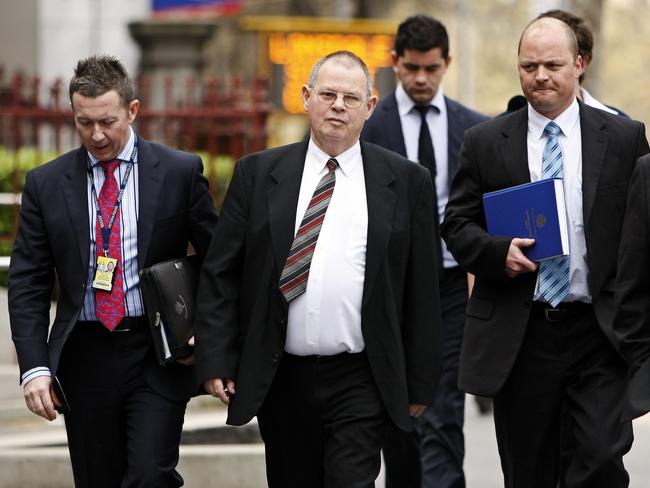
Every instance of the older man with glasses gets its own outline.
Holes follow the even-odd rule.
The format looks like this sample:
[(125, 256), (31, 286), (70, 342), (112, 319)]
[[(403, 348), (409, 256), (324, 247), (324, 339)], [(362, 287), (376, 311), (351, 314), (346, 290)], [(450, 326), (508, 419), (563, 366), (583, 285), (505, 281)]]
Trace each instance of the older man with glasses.
[(428, 172), (394, 153), (358, 140), (362, 127), (376, 105), (368, 69), (359, 57), (348, 51), (333, 52), (316, 63), (301, 96), (311, 127), (309, 140), (247, 156), (238, 162), (224, 204), (214, 241), (202, 270), (196, 322), (197, 366), (205, 389), (229, 405), (228, 423), (241, 426), (257, 414), (266, 449), (267, 473), (269, 487), (373, 487), (380, 468), (380, 452), (389, 424), (411, 430), (410, 416), (417, 416), (432, 403), (441, 368), (440, 331), (432, 186)]

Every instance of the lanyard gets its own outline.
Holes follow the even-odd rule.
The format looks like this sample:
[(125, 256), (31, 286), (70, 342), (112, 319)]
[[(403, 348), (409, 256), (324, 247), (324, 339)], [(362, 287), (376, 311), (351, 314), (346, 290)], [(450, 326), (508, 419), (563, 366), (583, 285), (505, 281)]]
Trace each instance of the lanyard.
[(120, 190), (118, 194), (107, 227), (105, 224), (102, 214), (94, 181), (93, 171), (91, 163), (88, 166), (88, 171), (98, 221), (103, 240), (103, 250), (105, 255), (108, 256), (108, 251), (111, 232), (116, 215), (121, 203), (126, 185), (134, 164), (138, 152), (137, 145), (137, 137), (136, 135), (134, 142), (133, 150), (125, 173), (120, 186)]

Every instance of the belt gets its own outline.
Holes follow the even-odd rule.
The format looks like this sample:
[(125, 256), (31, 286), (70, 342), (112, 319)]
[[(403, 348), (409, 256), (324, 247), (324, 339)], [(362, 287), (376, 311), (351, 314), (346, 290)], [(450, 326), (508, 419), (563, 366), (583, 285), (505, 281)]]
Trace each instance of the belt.
[(282, 356), (287, 362), (308, 364), (311, 363), (325, 363), (335, 361), (341, 361), (361, 359), (366, 357), (366, 353), (365, 349), (360, 352), (356, 353), (343, 352), (332, 355), (315, 355), (299, 356), (284, 352)]
[(582, 316), (587, 314), (593, 311), (593, 307), (591, 304), (582, 302), (562, 302), (555, 307), (553, 307), (548, 303), (533, 301), (531, 311), (531, 316), (541, 318), (548, 322), (561, 322), (565, 320)]
[[(138, 317), (124, 317), (113, 331), (122, 333), (146, 329), (148, 325), (145, 315)], [(98, 321), (78, 321), (76, 329), (99, 327), (103, 330), (108, 331), (102, 323)]]
[(144, 329), (147, 327), (147, 322), (146, 317), (142, 316), (138, 317), (124, 317), (112, 332), (126, 332)]

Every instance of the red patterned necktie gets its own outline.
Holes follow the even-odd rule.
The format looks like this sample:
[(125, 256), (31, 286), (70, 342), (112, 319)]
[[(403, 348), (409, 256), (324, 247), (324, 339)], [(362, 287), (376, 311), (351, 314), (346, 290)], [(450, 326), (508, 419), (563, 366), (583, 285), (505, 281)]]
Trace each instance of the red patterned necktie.
[[(111, 292), (100, 290), (95, 290), (95, 312), (98, 320), (112, 332), (125, 315), (123, 283), (123, 265), (121, 253), (120, 209), (118, 208), (111, 230), (108, 249), (108, 257), (117, 259), (117, 264), (115, 268), (115, 275)], [(108, 225), (111, 214), (116, 203), (119, 191), (114, 172), (120, 163), (119, 159), (100, 163), (105, 177), (98, 199), (105, 226)], [(103, 237), (98, 220), (96, 226), (96, 251), (98, 256), (103, 255)]]
[(288, 303), (305, 291), (309, 274), (310, 265), (327, 209), (333, 193), (336, 179), (335, 173), (338, 163), (334, 158), (330, 158), (327, 162), (328, 173), (323, 176), (317, 186), (310, 201), (302, 221), (294, 239), (287, 259), (284, 266), (279, 283), (280, 290)]

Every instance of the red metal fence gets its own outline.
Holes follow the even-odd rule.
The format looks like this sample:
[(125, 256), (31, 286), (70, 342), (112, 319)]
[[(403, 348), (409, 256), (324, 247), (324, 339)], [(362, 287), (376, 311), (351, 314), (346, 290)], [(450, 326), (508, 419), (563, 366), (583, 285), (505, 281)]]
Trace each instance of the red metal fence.
[[(172, 78), (158, 79), (144, 76), (137, 81), (136, 93), (142, 105), (134, 127), (141, 137), (202, 155), (212, 191), (219, 206), (235, 160), (247, 153), (263, 149), (267, 146), (265, 124), (270, 107), (267, 83), (259, 79), (245, 85), (237, 77), (228, 80), (191, 78), (180, 82)], [(28, 78), (18, 74), (8, 79), (0, 68), (0, 193), (5, 195), (21, 193), (25, 171), (79, 145), (75, 131), (66, 86), (60, 79), (44, 88), (38, 77)], [(17, 223), (18, 203), (12, 203), (11, 215), (7, 215), (8, 206), (3, 206), (0, 216), (0, 241), (13, 240)]]

